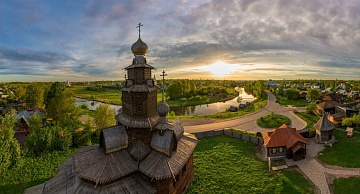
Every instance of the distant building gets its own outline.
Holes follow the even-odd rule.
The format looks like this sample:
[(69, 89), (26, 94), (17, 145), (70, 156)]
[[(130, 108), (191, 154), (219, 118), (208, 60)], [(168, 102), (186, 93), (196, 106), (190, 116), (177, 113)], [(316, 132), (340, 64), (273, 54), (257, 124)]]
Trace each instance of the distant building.
[(71, 87), (71, 82), (68, 81), (68, 79), (65, 83), (66, 87)]

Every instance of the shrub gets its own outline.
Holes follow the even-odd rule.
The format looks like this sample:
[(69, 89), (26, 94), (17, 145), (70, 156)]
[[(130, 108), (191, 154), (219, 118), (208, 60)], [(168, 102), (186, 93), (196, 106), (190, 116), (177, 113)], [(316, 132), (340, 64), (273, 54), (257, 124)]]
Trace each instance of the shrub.
[(82, 104), (81, 103), (80, 108), (85, 110), (89, 110), (89, 106), (86, 104)]

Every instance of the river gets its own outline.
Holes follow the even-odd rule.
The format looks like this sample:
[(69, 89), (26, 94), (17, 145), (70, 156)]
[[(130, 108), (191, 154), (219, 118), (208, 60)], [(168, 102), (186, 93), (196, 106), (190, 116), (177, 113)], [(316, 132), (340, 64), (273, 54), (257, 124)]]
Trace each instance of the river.
[[(176, 107), (172, 107), (171, 106), (170, 111), (174, 111), (176, 116), (193, 115), (200, 115), (211, 114), (219, 112), (222, 112), (226, 110), (231, 106), (239, 107), (240, 102), (244, 104), (247, 102), (251, 102), (255, 100), (254, 96), (251, 95), (246, 93), (243, 89), (239, 89), (242, 91), (239, 94), (239, 96), (234, 98), (234, 99), (222, 102), (219, 102), (208, 104), (194, 106)], [(96, 110), (96, 109), (99, 105), (104, 103), (95, 101), (93, 106), (91, 105), (93, 101), (85, 100), (86, 99), (75, 98), (76, 100), (76, 105), (78, 106), (82, 104), (87, 104), (90, 110)], [(122, 106), (115, 105), (109, 105), (117, 112), (121, 107)]]

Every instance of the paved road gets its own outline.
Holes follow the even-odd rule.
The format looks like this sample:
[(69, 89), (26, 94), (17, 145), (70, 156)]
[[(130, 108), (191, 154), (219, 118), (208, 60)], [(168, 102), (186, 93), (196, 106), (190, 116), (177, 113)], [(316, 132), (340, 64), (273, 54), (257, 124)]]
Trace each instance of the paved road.
[[(190, 133), (206, 131), (222, 129), (227, 128), (232, 128), (244, 131), (254, 132), (260, 132), (269, 129), (262, 128), (256, 125), (256, 120), (262, 116), (268, 115), (272, 111), (277, 114), (281, 114), (286, 116), (290, 118), (292, 122), (290, 126), (298, 129), (302, 129), (306, 126), (306, 122), (305, 122), (294, 114), (293, 115), (293, 110), (298, 109), (296, 108), (287, 107), (283, 108), (276, 102), (275, 96), (271, 92), (267, 92), (268, 96), (268, 102), (266, 106), (262, 109), (256, 112), (252, 113), (239, 117), (222, 121), (222, 122), (199, 125), (184, 126), (185, 131)], [(299, 108), (302, 110), (304, 108)]]

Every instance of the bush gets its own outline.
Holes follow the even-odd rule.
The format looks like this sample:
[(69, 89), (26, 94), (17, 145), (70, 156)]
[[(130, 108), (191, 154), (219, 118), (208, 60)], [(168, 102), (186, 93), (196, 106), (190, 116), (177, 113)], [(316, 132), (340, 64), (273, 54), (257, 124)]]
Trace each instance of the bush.
[(82, 104), (81, 103), (80, 108), (85, 110), (89, 110), (89, 106), (86, 104)]
[(287, 89), (284, 94), (285, 97), (290, 100), (297, 100), (301, 98), (301, 97), (300, 93), (296, 90), (291, 89)]

